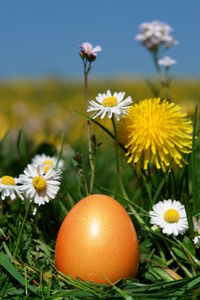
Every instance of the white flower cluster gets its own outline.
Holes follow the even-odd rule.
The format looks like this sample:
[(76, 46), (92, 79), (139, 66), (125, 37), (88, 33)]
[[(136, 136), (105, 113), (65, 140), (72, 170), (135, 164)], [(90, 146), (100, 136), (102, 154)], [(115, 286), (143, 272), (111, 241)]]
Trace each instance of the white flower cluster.
[(21, 174), (18, 179), (11, 176), (5, 175), (0, 178), (0, 185), (1, 199), (3, 200), (8, 197), (13, 200), (18, 196), (22, 200), (24, 199), (23, 194), (30, 200), (39, 205), (44, 204), (55, 198), (56, 195), (59, 190), (61, 177), (61, 171), (64, 164), (62, 159), (57, 164), (57, 158), (55, 157), (46, 156), (45, 154), (40, 154), (42, 155), (37, 155), (32, 159), (32, 163), (28, 165), (24, 171), (24, 174)]
[(136, 35), (136, 40), (141, 42), (148, 50), (153, 51), (157, 51), (159, 47), (159, 46), (163, 45), (167, 48), (169, 48), (177, 44), (177, 41), (169, 34), (172, 32), (172, 28), (166, 23), (165, 23), (155, 20), (156, 21), (149, 22), (145, 22), (140, 25), (141, 33)]

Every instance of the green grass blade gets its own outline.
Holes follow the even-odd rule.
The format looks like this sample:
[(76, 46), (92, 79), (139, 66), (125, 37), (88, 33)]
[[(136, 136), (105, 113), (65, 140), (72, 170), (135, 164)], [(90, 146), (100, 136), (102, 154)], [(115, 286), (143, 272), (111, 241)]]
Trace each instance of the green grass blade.
[(63, 134), (62, 141), (60, 151), (59, 151), (56, 163), (55, 169), (57, 170), (59, 162), (62, 156), (63, 151), (64, 143), (65, 136)]
[[(24, 287), (25, 287), (25, 281), (24, 277), (20, 274), (11, 262), (6, 254), (2, 252), (0, 252), (0, 264), (12, 277)], [(37, 295), (39, 295), (36, 291), (35, 287), (34, 289), (29, 283), (27, 286), (30, 291)]]

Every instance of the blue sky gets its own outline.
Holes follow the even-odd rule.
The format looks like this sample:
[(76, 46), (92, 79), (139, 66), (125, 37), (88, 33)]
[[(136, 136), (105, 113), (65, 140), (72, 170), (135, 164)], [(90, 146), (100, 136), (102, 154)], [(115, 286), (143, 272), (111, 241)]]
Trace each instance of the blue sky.
[(170, 0), (166, 1), (156, 0), (87, 0), (83, 1), (73, 0), (21, 0), (15, 1), (7, 0), (0, 2), (0, 78), (17, 78), (41, 77), (55, 74), (59, 76), (70, 77), (81, 77), (82, 69), (81, 61), (78, 55), (78, 45), (84, 41), (90, 41), (93, 45), (100, 44), (103, 50), (95, 62), (92, 70), (93, 76), (112, 76), (154, 74), (154, 68), (149, 53), (134, 40), (134, 36), (138, 33), (139, 24), (144, 21), (160, 20), (169, 23), (174, 29), (173, 36), (179, 40), (179, 45), (168, 51), (169, 55), (179, 62), (172, 68), (175, 74), (191, 75), (198, 76), (200, 72), (200, 40), (199, 36), (200, 24), (200, 0)]

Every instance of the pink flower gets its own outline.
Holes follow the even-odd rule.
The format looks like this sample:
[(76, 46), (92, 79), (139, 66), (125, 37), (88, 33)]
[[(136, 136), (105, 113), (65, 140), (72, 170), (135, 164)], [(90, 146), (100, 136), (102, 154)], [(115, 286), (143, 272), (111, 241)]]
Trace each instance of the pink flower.
[(89, 59), (87, 60), (91, 61), (95, 60), (98, 53), (102, 51), (102, 50), (101, 46), (98, 45), (93, 48), (92, 44), (88, 42), (85, 42), (80, 45), (81, 50), (79, 55), (83, 58)]

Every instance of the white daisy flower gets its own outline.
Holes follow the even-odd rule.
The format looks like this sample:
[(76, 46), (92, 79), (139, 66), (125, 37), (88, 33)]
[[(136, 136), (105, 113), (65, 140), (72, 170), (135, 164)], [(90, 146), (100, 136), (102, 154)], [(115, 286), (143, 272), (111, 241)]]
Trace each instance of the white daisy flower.
[[(39, 155), (35, 155), (32, 160), (32, 163), (36, 165), (44, 166), (44, 171), (46, 172), (51, 168), (55, 168), (57, 163), (57, 157), (53, 156), (48, 156), (45, 154), (37, 154)], [(57, 168), (60, 170), (62, 170), (64, 166), (64, 161), (61, 159), (60, 158)]]
[(92, 116), (93, 120), (94, 119), (100, 116), (102, 120), (104, 118), (106, 114), (108, 114), (108, 118), (112, 118), (112, 114), (113, 116), (114, 114), (119, 122), (121, 115), (128, 115), (127, 110), (133, 102), (130, 96), (125, 99), (124, 100), (125, 92), (114, 93), (113, 96), (110, 91), (109, 89), (106, 93), (100, 94), (100, 92), (96, 98), (96, 101), (92, 100), (89, 101), (89, 105), (87, 111), (88, 112), (94, 112)]
[(150, 223), (153, 225), (157, 225), (161, 227), (162, 228), (162, 232), (168, 235), (172, 235), (176, 236), (179, 234), (183, 234), (188, 228), (188, 223), (185, 208), (179, 201), (168, 199), (168, 200), (161, 201), (154, 205), (152, 211), (150, 211), (150, 218), (151, 216)]
[(21, 188), (24, 192), (26, 195), (26, 197), (30, 199), (39, 205), (44, 204), (52, 199), (54, 199), (59, 189), (61, 176), (61, 172), (57, 171), (52, 168), (51, 168), (46, 172), (44, 171), (44, 167), (33, 165), (35, 164), (29, 164), (25, 170), (24, 169), (24, 174), (20, 175), (20, 181), (22, 185)]
[(23, 200), (23, 196), (21, 195), (20, 186), (16, 184), (20, 183), (19, 182), (18, 178), (16, 178), (9, 176), (5, 175), (0, 178), (0, 185), (1, 199), (4, 200), (5, 200), (6, 197), (10, 197), (12, 201), (13, 200), (16, 198), (16, 195), (21, 199)]
[(168, 56), (166, 56), (162, 59), (159, 59), (158, 62), (159, 65), (162, 65), (166, 67), (167, 68), (171, 66), (172, 65), (177, 63), (176, 60), (173, 59)]

